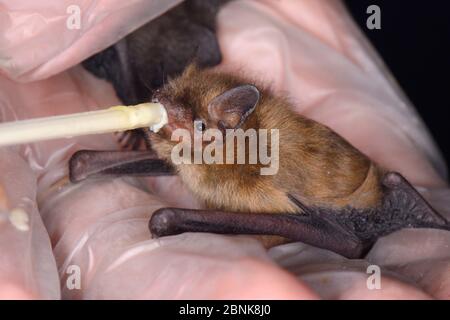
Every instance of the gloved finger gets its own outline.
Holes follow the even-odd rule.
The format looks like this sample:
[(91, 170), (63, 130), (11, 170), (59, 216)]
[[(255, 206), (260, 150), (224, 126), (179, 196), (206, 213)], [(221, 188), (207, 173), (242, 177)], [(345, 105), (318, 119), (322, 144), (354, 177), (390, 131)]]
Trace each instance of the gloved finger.
[(299, 279), (304, 281), (322, 297), (328, 299), (427, 299), (432, 298), (413, 283), (410, 283), (396, 274), (383, 269), (378, 266), (371, 265), (367, 260), (350, 260), (329, 251), (298, 243), (292, 243), (273, 248), (269, 251), (269, 255), (283, 267), (297, 275)]
[(0, 208), (0, 299), (56, 299), (60, 298), (59, 281), (55, 262), (51, 248), (50, 240), (38, 212), (36, 201), (36, 178), (24, 159), (12, 148), (0, 148), (0, 155)]

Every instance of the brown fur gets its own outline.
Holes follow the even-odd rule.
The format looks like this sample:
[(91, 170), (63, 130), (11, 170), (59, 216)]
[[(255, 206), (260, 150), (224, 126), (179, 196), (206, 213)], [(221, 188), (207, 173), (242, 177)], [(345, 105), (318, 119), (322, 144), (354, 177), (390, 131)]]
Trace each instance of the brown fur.
[(239, 76), (207, 70), (202, 71), (192, 65), (178, 78), (173, 80), (156, 94), (158, 98), (168, 110), (170, 124), (161, 135), (147, 133), (154, 149), (160, 157), (170, 160), (171, 149), (176, 143), (169, 140), (171, 131), (179, 127), (192, 130), (194, 119), (201, 118), (206, 122), (207, 128), (218, 127), (209, 119), (207, 106), (212, 99), (230, 89), (243, 84), (253, 84), (260, 90), (261, 96), (255, 110), (243, 124), (242, 129), (280, 129), (279, 170), (276, 175), (263, 176), (259, 174), (260, 165), (217, 164), (209, 165), (177, 165), (178, 173), (182, 180), (199, 199), (204, 201), (207, 207), (231, 211), (250, 212), (294, 212), (299, 210), (289, 200), (287, 195), (291, 194), (306, 204), (334, 207), (350, 206), (359, 207), (368, 207), (376, 205), (382, 197), (379, 180), (382, 171), (364, 155), (328, 127), (295, 113), (287, 99), (275, 96), (269, 89)]

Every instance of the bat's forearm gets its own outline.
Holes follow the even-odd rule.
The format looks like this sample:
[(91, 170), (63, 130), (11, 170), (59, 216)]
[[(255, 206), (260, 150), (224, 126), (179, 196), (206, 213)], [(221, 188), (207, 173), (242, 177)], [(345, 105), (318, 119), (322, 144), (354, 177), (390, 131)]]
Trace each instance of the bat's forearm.
[(150, 221), (149, 226), (152, 235), (158, 237), (179, 234), (185, 232), (203, 232), (223, 234), (244, 234), (259, 235), (280, 236), (295, 241), (299, 241), (322, 248), (331, 250), (349, 258), (357, 258), (362, 256), (373, 243), (362, 241), (354, 235), (337, 226), (334, 221), (328, 221), (319, 216), (304, 214), (239, 213), (171, 208), (164, 208), (155, 212)]

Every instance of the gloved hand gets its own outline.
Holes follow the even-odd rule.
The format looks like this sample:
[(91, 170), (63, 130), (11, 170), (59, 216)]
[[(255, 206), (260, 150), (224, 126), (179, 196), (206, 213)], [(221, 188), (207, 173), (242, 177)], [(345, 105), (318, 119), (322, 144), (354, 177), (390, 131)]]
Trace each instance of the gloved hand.
[[(35, 200), (51, 240), (61, 282), (62, 298), (391, 298), (449, 298), (450, 252), (450, 233), (438, 230), (402, 230), (380, 240), (364, 260), (349, 260), (329, 252), (299, 243), (293, 243), (273, 248), (267, 252), (255, 239), (245, 236), (229, 236), (206, 234), (187, 234), (151, 240), (147, 226), (148, 220), (153, 211), (163, 206), (199, 207), (175, 177), (137, 179), (131, 178), (88, 180), (76, 185), (67, 183), (67, 160), (78, 148), (111, 149), (118, 147), (112, 134), (71, 140), (48, 142), (0, 150), (2, 158), (13, 159), (2, 165), (2, 173), (19, 163), (17, 153), (26, 159), (36, 176), (37, 196)], [(231, 2), (219, 13), (219, 38), (224, 58), (223, 69), (245, 67), (246, 72), (272, 83), (276, 90), (289, 93), (300, 112), (331, 127), (384, 167), (400, 172), (421, 189), (439, 211), (449, 218), (448, 201), (450, 192), (445, 182), (445, 165), (422, 123), (338, 2), (320, 1), (246, 1)], [(78, 67), (37, 83), (17, 84), (1, 76), (0, 86), (5, 89), (1, 100), (2, 118), (9, 121), (14, 115), (32, 117), (81, 111), (96, 107), (118, 104), (111, 87)], [(378, 265), (381, 269), (381, 289), (369, 290), (367, 265)], [(10, 250), (9, 255), (17, 259), (26, 255), (31, 261), (52, 264), (51, 256), (36, 255), (36, 248), (31, 248), (25, 254)], [(8, 272), (15, 273), (17, 287), (30, 296), (30, 287), (20, 285), (28, 273), (10, 268)], [(53, 264), (53, 272), (37, 273), (36, 283), (49, 283), (48, 278), (56, 279)], [(37, 290), (39, 297), (54, 297), (54, 286)], [(49, 248), (45, 232), (40, 232), (39, 247)], [(22, 186), (13, 192), (35, 197)], [(32, 172), (24, 165), (16, 170), (25, 176)], [(9, 236), (0, 242), (2, 249), (11, 245)], [(8, 189), (12, 180), (0, 180)], [(38, 229), (31, 225), (30, 231), (38, 233)]]

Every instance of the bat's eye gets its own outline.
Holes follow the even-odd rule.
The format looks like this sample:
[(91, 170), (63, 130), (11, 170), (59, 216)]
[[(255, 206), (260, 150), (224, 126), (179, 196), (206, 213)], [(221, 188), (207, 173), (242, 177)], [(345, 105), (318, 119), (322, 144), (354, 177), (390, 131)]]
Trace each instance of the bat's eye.
[(204, 121), (199, 119), (197, 119), (194, 123), (195, 130), (199, 132), (202, 132), (206, 130), (206, 125)]

